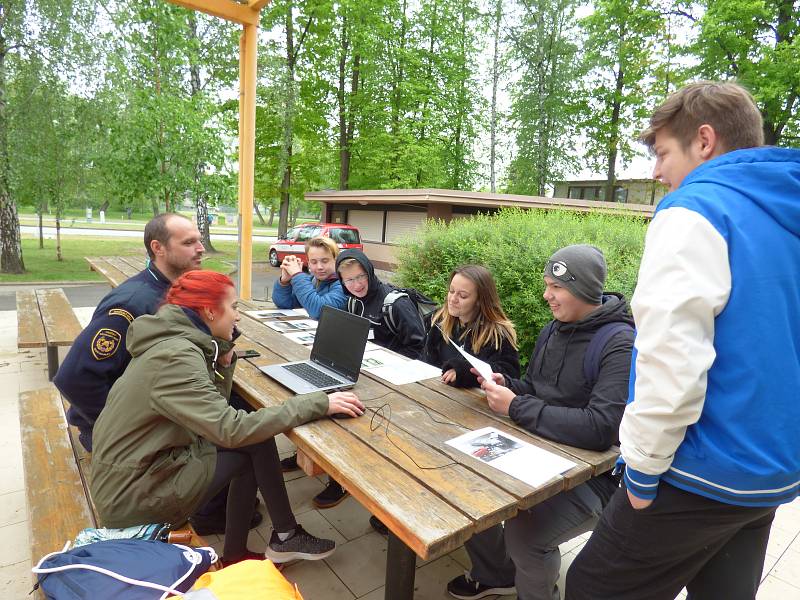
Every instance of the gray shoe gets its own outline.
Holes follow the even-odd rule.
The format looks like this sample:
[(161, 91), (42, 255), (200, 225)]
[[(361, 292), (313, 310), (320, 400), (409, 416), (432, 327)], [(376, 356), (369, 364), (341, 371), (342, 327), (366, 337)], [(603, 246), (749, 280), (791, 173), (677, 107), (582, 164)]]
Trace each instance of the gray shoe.
[(298, 523), (293, 536), (282, 542), (276, 531), (272, 532), (270, 541), (265, 550), (266, 557), (274, 563), (283, 563), (293, 560), (320, 560), (330, 556), (334, 551), (336, 543), (332, 540), (318, 538), (308, 533)]

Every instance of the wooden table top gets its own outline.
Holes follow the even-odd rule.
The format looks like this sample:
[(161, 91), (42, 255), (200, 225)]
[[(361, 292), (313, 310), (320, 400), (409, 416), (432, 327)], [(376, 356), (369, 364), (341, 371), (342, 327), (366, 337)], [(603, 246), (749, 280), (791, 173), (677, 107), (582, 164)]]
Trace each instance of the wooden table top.
[[(363, 417), (350, 419), (323, 419), (297, 427), (286, 434), (301, 450), (342, 485), (422, 559), (437, 558), (459, 547), (473, 534), (514, 516), (519, 509), (526, 509), (613, 467), (617, 451), (595, 452), (563, 445), (529, 434), (506, 417), (493, 414), (479, 390), (456, 389), (435, 380), (395, 386), (363, 371), (354, 391), (369, 409)], [(535, 488), (445, 444), (446, 440), (483, 427), (492, 427), (576, 462), (575, 468)], [(244, 335), (236, 341), (238, 349), (254, 348), (262, 354), (259, 358), (239, 361), (233, 383), (238, 392), (254, 406), (275, 406), (293, 395), (290, 391), (262, 373), (257, 366), (308, 358), (311, 351), (243, 313), (239, 327)]]
[(146, 263), (144, 257), (134, 256), (109, 256), (107, 257), (85, 257), (85, 260), (90, 264), (90, 269), (101, 274), (109, 283), (112, 287), (116, 287), (130, 277), (137, 274), (144, 269)]

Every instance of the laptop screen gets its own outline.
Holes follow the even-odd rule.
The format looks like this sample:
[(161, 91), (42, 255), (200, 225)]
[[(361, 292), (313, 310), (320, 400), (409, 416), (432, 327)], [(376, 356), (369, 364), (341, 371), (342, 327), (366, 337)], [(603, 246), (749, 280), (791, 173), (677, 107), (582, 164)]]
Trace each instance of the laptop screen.
[(370, 329), (370, 324), (368, 319), (324, 305), (316, 332), (311, 355), (312, 360), (336, 371), (353, 380), (357, 379)]

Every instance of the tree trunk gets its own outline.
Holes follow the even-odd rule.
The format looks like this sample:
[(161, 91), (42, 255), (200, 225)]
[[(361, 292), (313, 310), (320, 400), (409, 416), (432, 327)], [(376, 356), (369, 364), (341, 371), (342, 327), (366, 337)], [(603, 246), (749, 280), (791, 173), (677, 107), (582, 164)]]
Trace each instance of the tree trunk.
[(496, 144), (497, 114), (497, 92), (500, 72), (498, 63), (499, 57), (499, 45), (500, 27), (502, 19), (503, 9), (503, 0), (496, 0), (496, 4), (494, 28), (494, 44), (492, 70), (492, 93), (490, 119), (490, 189), (491, 193), (496, 193)]
[(8, 153), (7, 122), (5, 93), (6, 89), (5, 68), (5, 58), (8, 51), (5, 38), (0, 27), (0, 273), (20, 274), (25, 272), (22, 254), (20, 228), (16, 203), (9, 188), (9, 172), (10, 168)]
[(350, 151), (347, 141), (347, 110), (345, 94), (345, 74), (349, 45), (347, 34), (347, 18), (343, 15), (342, 22), (339, 63), (337, 99), (338, 99), (340, 169), (339, 178), (339, 190), (347, 190), (349, 187)]
[(268, 227), (272, 227), (274, 222), (275, 210), (273, 206), (270, 206), (269, 211), (270, 212), (269, 216)]
[[(612, 101), (612, 115), (610, 124), (611, 128), (608, 150), (606, 179), (605, 190), (605, 201), (610, 202), (614, 202), (615, 170), (618, 149), (619, 123), (622, 93), (625, 81), (623, 68), (620, 60), (616, 77), (616, 81), (615, 94)], [(621, 42), (624, 43), (625, 39), (625, 30), (621, 30)]]
[[(202, 161), (195, 165), (194, 174), (194, 192), (197, 220), (197, 225), (201, 235), (201, 241), (207, 252), (215, 253), (216, 251), (211, 242), (210, 225), (208, 217), (208, 206), (206, 194), (201, 189), (201, 177), (204, 170), (204, 165)], [(194, 99), (201, 91), (200, 67), (194, 59), (195, 55), (190, 53), (189, 65), (190, 81), (190, 95)], [(195, 11), (188, 11), (187, 20), (188, 25), (189, 39), (199, 47), (201, 43), (197, 34), (197, 20)]]
[(265, 226), (266, 224), (263, 217), (259, 207), (259, 203), (258, 202), (254, 202), (254, 208), (258, 217), (259, 221), (262, 226)]
[(38, 217), (39, 239), (39, 248), (42, 249), (44, 248), (43, 239), (43, 215), (41, 209), (38, 213)]
[(60, 216), (58, 213), (56, 216), (56, 249), (57, 261), (61, 262), (63, 259), (61, 248), (61, 235), (60, 231), (61, 227), (61, 221)]
[(159, 215), (160, 213), (158, 198), (155, 197), (151, 197), (151, 208), (153, 212), (154, 217)]
[(292, 155), (295, 81), (294, 80), (296, 55), (294, 46), (293, 15), (293, 5), (290, 1), (287, 8), (285, 27), (286, 33), (286, 99), (283, 128), (283, 141), (282, 156), (284, 161), (280, 192), (280, 205), (278, 231), (278, 238), (284, 237), (288, 228), (288, 222), (290, 198), (291, 176), (291, 161)]

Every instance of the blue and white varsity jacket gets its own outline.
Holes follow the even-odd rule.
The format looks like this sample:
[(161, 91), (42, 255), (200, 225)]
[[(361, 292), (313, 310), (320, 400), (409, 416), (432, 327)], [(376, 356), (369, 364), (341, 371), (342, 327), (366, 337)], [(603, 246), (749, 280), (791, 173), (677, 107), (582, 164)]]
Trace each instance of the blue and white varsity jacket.
[(626, 487), (639, 498), (654, 499), (661, 480), (686, 491), (729, 504), (748, 506), (774, 506), (797, 498), (800, 484), (800, 150), (765, 147), (729, 152), (700, 165), (686, 177), (678, 189), (661, 200), (648, 232), (636, 290), (630, 304), (637, 326), (629, 398), (620, 429), (621, 453), (626, 466)]

